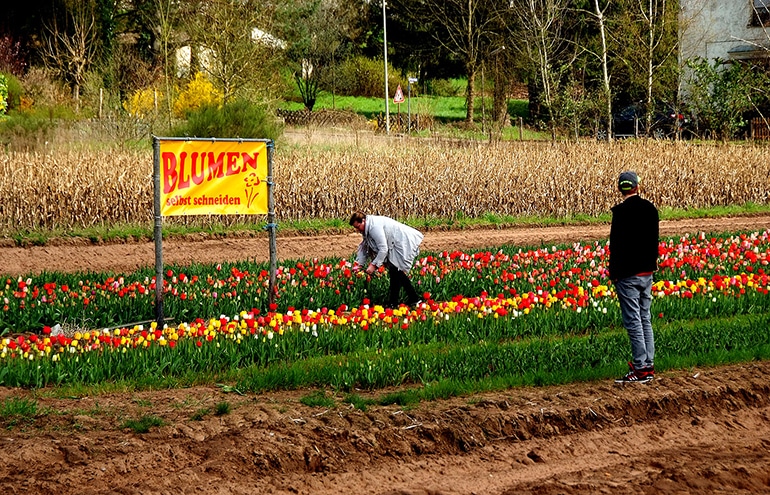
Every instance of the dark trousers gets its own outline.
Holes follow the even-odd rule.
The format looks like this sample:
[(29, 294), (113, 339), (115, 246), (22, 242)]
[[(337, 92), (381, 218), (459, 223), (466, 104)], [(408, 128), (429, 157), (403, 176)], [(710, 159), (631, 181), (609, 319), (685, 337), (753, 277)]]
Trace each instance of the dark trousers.
[(407, 274), (400, 270), (389, 262), (386, 262), (390, 279), (389, 300), (389, 305), (394, 307), (399, 305), (400, 299), (400, 292), (402, 288), (406, 290), (408, 304), (413, 304), (420, 300), (420, 298), (416, 292)]

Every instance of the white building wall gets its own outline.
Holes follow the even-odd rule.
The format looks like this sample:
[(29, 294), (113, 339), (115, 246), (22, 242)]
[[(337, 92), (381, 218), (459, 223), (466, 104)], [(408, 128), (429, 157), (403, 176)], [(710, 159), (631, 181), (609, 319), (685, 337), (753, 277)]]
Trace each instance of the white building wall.
[(762, 28), (750, 26), (753, 12), (753, 0), (680, 0), (681, 9), (680, 16), (681, 57), (683, 61), (697, 57), (701, 57), (710, 60), (718, 59), (727, 60), (731, 58), (728, 52), (741, 46), (750, 45), (768, 45), (768, 36)]
[[(176, 51), (176, 57), (177, 77), (190, 77), (200, 70), (211, 68), (216, 61), (215, 55), (210, 49), (204, 48), (196, 48), (197, 63), (197, 67), (192, 67), (192, 62), (193, 48), (188, 45), (180, 47)], [(263, 44), (274, 49), (286, 49), (286, 42), (276, 37), (257, 28), (253, 28), (251, 34), (251, 38), (254, 42)]]

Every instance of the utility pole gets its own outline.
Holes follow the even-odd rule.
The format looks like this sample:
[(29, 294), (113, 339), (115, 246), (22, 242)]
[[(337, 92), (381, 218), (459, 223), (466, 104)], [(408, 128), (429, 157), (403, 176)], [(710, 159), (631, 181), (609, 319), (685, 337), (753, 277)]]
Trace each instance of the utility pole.
[(390, 129), (389, 122), (389, 102), (388, 79), (388, 70), (387, 47), (386, 20), (386, 0), (382, 0), (383, 22), (383, 34), (384, 56), (384, 66), (385, 88), (385, 110), (386, 128), (386, 132), (389, 136)]

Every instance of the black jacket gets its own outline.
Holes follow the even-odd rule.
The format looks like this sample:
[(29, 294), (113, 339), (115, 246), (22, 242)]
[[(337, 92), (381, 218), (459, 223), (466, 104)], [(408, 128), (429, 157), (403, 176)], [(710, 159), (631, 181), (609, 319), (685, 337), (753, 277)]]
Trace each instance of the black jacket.
[(657, 271), (657, 266), (659, 235), (659, 217), (657, 208), (649, 201), (635, 194), (627, 198), (621, 203), (612, 208), (612, 221), (610, 235), (610, 249), (609, 272), (611, 280), (616, 280), (643, 273)]

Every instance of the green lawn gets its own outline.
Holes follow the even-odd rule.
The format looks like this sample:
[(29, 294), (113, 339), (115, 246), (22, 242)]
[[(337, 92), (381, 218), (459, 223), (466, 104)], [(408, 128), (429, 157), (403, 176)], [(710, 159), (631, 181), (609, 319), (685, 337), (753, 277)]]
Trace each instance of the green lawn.
[[(427, 96), (421, 95), (412, 97), (402, 104), (396, 104), (389, 100), (389, 109), (392, 114), (412, 112), (413, 113), (426, 113), (433, 116), (437, 120), (444, 123), (456, 122), (464, 120), (466, 116), (466, 102), (464, 96)], [(363, 115), (368, 119), (374, 119), (376, 115), (385, 113), (385, 98), (342, 96), (324, 92), (319, 95), (314, 110), (331, 109), (351, 111)], [(492, 103), (491, 97), (487, 96), (483, 98), (477, 97), (474, 104), (474, 118), (480, 123), (484, 117), (489, 118)], [(513, 117), (526, 117), (528, 110), (528, 102), (524, 100), (510, 100), (508, 106), (509, 114)], [(279, 108), (290, 110), (300, 110), (305, 107), (301, 102), (293, 101), (285, 101)]]

